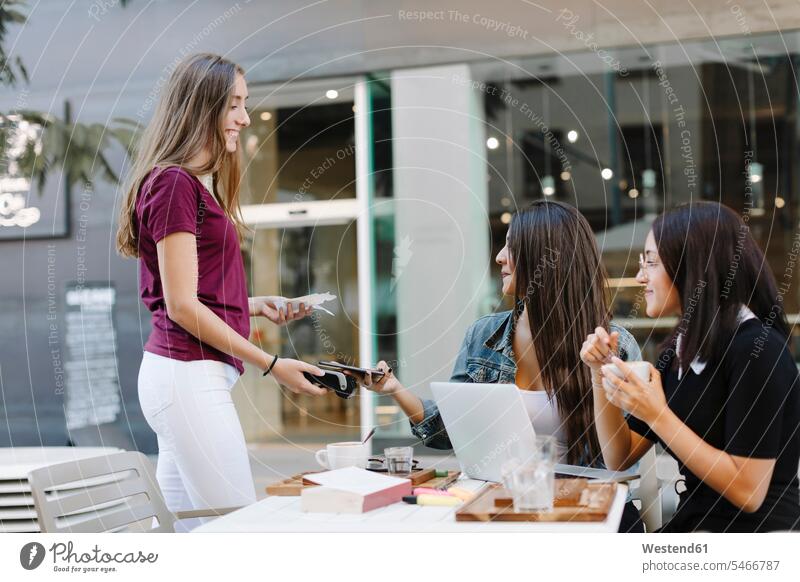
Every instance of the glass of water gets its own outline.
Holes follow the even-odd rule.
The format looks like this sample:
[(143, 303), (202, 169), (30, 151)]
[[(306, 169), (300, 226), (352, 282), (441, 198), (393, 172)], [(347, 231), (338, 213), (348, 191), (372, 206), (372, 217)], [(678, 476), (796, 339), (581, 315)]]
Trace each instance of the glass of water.
[(556, 439), (551, 436), (536, 436), (536, 446), (534, 452), (521, 459), (513, 459), (503, 465), (503, 481), (506, 488), (510, 491), (513, 501), (515, 512), (540, 511), (552, 511), (554, 502), (554, 471), (556, 456)]
[(413, 456), (413, 448), (409, 446), (404, 447), (395, 447), (384, 449), (384, 453), (386, 465), (389, 474), (398, 475), (408, 475), (412, 472)]

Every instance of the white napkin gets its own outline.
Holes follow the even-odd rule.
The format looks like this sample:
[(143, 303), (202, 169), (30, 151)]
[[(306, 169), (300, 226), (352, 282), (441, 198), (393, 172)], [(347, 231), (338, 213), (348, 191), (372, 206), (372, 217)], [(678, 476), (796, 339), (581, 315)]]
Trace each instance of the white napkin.
[(322, 311), (330, 315), (335, 315), (330, 311), (321, 305), (329, 301), (335, 300), (336, 296), (328, 292), (324, 293), (317, 293), (296, 298), (276, 297), (271, 298), (276, 308), (286, 311), (287, 305), (291, 304), (293, 310), (298, 311), (301, 303), (308, 307), (312, 307), (313, 309)]

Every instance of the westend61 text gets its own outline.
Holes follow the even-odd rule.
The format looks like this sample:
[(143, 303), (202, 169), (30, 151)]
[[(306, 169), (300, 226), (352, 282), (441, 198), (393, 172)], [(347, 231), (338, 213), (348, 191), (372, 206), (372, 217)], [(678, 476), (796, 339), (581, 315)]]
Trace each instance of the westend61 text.
[(643, 553), (708, 553), (707, 544), (703, 544), (695, 543), (696, 544), (679, 545), (663, 544), (665, 545), (651, 544), (642, 544)]

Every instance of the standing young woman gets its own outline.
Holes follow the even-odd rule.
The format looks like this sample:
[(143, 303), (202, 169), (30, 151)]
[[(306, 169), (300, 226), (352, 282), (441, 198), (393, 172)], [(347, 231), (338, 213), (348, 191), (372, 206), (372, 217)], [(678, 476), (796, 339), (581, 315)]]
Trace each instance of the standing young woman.
[(279, 325), (308, 314), (302, 305), (299, 313), (281, 313), (267, 297), (248, 298), (240, 241), (238, 135), (250, 122), (245, 106), (247, 87), (241, 67), (215, 54), (197, 54), (181, 62), (171, 76), (152, 119), (144, 133), (127, 184), (117, 238), (117, 251), (126, 256), (139, 258), (141, 299), (152, 314), (152, 327), (139, 373), (139, 396), (145, 418), (158, 436), (157, 478), (170, 510), (237, 506), (255, 502), (256, 498), (243, 433), (229, 391), (243, 370), (242, 360), (268, 373), (292, 391), (318, 395), (326, 392), (306, 381), (304, 371), (320, 376), (323, 371), (306, 363), (266, 353), (248, 341), (251, 316), (263, 315)]
[[(596, 425), (606, 464), (613, 469), (625, 469), (641, 457), (656, 442), (660, 442), (678, 462), (686, 484), (676, 514), (661, 531), (692, 531), (697, 530), (747, 532), (800, 529), (800, 502), (797, 471), (800, 457), (800, 385), (797, 368), (789, 350), (790, 332), (772, 271), (741, 218), (730, 209), (717, 203), (704, 202), (683, 206), (657, 217), (647, 238), (637, 278), (644, 286), (649, 317), (678, 316), (679, 320), (647, 382), (638, 379), (622, 361), (611, 358), (626, 375), (626, 380), (604, 374), (600, 366), (608, 358), (607, 333), (601, 326), (586, 339), (581, 355), (592, 371)], [(626, 423), (621, 410), (632, 413)]]
[[(525, 397), (538, 398), (538, 413), (532, 420), (537, 434), (555, 435), (562, 451), (562, 462), (587, 466), (602, 467), (601, 451), (594, 428), (590, 373), (580, 362), (580, 349), (586, 335), (599, 319), (609, 325), (606, 291), (606, 276), (591, 228), (585, 218), (572, 206), (558, 202), (541, 200), (516, 213), (510, 225), (505, 246), (495, 258), (501, 268), (503, 293), (517, 298), (517, 309), (484, 316), (468, 329), (451, 377), (451, 382), (512, 383), (529, 392)], [(440, 449), (453, 448), (435, 402), (420, 399), (401, 384), (383, 361), (377, 367), (388, 372), (374, 385), (370, 378), (361, 379), (365, 386), (379, 393), (391, 395), (410, 419), (413, 433), (429, 447)], [(611, 324), (613, 346), (623, 359), (638, 360), (642, 355), (633, 337), (623, 328)], [(619, 531), (643, 531), (636, 508), (628, 502)]]

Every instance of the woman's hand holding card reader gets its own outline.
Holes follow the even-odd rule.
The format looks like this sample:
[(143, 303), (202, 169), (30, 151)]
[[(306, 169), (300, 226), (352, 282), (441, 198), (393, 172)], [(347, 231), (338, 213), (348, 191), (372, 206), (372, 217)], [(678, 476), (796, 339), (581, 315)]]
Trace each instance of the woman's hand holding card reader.
[(352, 398), (356, 392), (357, 385), (354, 379), (346, 376), (340, 372), (326, 370), (324, 376), (316, 376), (306, 372), (302, 372), (306, 379), (313, 384), (333, 391), (341, 398), (346, 399)]

